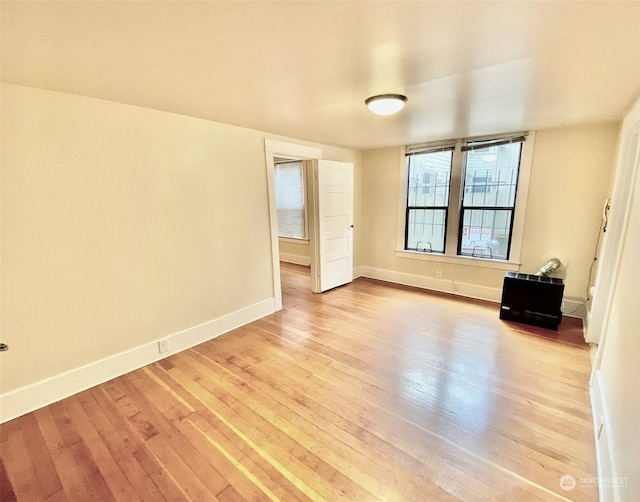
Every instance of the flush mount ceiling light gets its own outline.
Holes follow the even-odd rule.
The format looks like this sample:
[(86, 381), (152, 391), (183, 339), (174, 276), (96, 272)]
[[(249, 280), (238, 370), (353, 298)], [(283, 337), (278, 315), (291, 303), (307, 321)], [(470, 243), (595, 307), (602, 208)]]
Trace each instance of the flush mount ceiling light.
[(365, 100), (365, 103), (370, 111), (379, 115), (390, 115), (398, 112), (404, 107), (407, 100), (407, 96), (396, 94), (384, 94), (370, 97)]

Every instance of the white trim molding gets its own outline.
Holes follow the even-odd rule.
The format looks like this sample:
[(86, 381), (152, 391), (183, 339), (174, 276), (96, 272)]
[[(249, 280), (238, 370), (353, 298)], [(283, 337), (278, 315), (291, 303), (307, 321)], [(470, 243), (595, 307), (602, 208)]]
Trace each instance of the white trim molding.
[(214, 338), (276, 311), (274, 298), (269, 298), (262, 301), (201, 324), (170, 335), (161, 339), (168, 342), (169, 351), (159, 354), (159, 340), (153, 341), (35, 383), (0, 395), (0, 423), (6, 422), (127, 373)]
[(583, 320), (583, 325), (586, 326), (587, 322), (587, 309), (586, 305), (585, 300), (581, 299), (571, 298), (564, 297), (562, 303), (562, 312), (564, 316), (571, 317), (579, 318)]
[(507, 271), (519, 271), (521, 263), (502, 260), (481, 258), (465, 256), (456, 256), (434, 253), (429, 253), (410, 250), (395, 250), (395, 256), (400, 258), (448, 263), (460, 265), (465, 265), (477, 267), (496, 269)]
[(302, 239), (286, 237), (279, 237), (279, 242), (282, 243), (287, 243), (301, 245), (309, 245), (309, 239), (307, 238)]
[[(617, 475), (614, 456), (609, 415), (605, 397), (601, 373), (599, 369), (593, 373), (590, 389), (590, 395), (591, 399), (595, 441), (597, 471), (599, 479), (615, 479)], [(605, 483), (599, 483), (598, 487), (599, 491), (599, 502), (616, 502), (621, 500), (617, 486), (609, 485)]]
[(277, 140), (269, 138), (265, 138), (265, 150), (274, 154), (280, 157), (295, 159), (316, 159), (321, 157), (321, 148), (305, 145)]
[(502, 290), (499, 288), (494, 288), (488, 287), (427, 276), (412, 274), (365, 266), (359, 266), (358, 271), (359, 277), (365, 277), (408, 286), (424, 289), (494, 302), (500, 302)]
[[(360, 266), (354, 269), (354, 278), (364, 277), (418, 288), (470, 298), (483, 300), (497, 303), (501, 302), (502, 288), (495, 288), (469, 283), (459, 282), (435, 277), (412, 274), (365, 266)], [(563, 316), (585, 319), (586, 308), (582, 300), (565, 298), (563, 302)]]
[(311, 260), (309, 256), (306, 256), (280, 252), (280, 261), (282, 262), (289, 263), (306, 266), (310, 266)]

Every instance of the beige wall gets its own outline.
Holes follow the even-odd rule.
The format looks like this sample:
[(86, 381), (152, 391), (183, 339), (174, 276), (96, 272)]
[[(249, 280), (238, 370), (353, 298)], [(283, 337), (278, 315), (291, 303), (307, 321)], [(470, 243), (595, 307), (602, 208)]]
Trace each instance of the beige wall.
[(615, 152), (620, 123), (606, 123), (602, 124), (537, 131), (536, 137), (521, 259), (523, 271), (533, 273), (549, 258), (556, 256), (566, 262), (565, 294), (570, 297), (585, 299), (587, 295), (589, 269), (593, 259), (604, 201), (610, 194)]
[(308, 242), (304, 242), (296, 243), (292, 242), (280, 241), (279, 246), (280, 250), (281, 260), (286, 261), (286, 255), (293, 255), (297, 257), (306, 258), (310, 258), (310, 247)]
[[(565, 296), (584, 298), (590, 264), (597, 236), (602, 205), (608, 189), (619, 124), (607, 123), (587, 126), (538, 131), (536, 135), (521, 258), (523, 272), (535, 273), (545, 260), (556, 255), (568, 261)], [(362, 152), (362, 265), (382, 269), (424, 276), (435, 277), (437, 269), (442, 270), (442, 277), (451, 281), (501, 289), (504, 271), (460, 264), (415, 260), (396, 257), (398, 219), (401, 176), (404, 160), (400, 147)]]
[[(6, 392), (163, 337), (272, 297), (273, 291), (264, 145), (265, 133), (153, 110), (25, 87), (2, 84), (2, 339), (11, 349), (3, 357), (0, 393)], [(353, 151), (322, 146), (323, 158), (357, 162), (358, 154)]]

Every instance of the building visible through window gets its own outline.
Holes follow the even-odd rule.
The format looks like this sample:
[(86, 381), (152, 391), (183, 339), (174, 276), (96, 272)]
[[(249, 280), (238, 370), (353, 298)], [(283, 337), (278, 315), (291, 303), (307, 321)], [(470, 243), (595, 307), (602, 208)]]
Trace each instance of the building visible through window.
[(409, 175), (408, 179), (405, 248), (412, 250), (444, 253), (445, 247), (446, 226), (449, 196), (452, 156), (452, 148), (445, 151), (425, 151), (412, 154), (407, 157)]
[(522, 142), (501, 145), (475, 149), (466, 151), (464, 162), (464, 192), (461, 206), (460, 223), (460, 236), (458, 242), (458, 255), (500, 259), (508, 259), (516, 194)]

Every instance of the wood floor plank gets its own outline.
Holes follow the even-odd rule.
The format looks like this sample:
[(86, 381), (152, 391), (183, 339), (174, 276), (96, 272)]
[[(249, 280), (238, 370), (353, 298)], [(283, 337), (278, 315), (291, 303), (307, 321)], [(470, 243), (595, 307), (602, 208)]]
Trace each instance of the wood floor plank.
[[(289, 379), (285, 376), (279, 375), (277, 384), (271, 380), (272, 369), (259, 373), (254, 366), (240, 363), (237, 368), (265, 395), (282, 400), (284, 394), (292, 398), (286, 403), (302, 415), (307, 409), (312, 411), (316, 414), (310, 416), (316, 421), (321, 420), (316, 413), (321, 412), (327, 415), (326, 422), (321, 422), (324, 429), (331, 430), (334, 437), (357, 450), (357, 444), (350, 439), (350, 435), (359, 440), (365, 433), (368, 440), (367, 445), (370, 449), (372, 442), (377, 442), (376, 450), (380, 453), (384, 452), (392, 452), (388, 455), (397, 462), (405, 454), (401, 450), (385, 448), (388, 444), (383, 433), (378, 436), (372, 434), (372, 417), (366, 414), (355, 414), (351, 413), (353, 395), (340, 399), (341, 394), (337, 396), (329, 393), (325, 396), (322, 387), (309, 388), (309, 381), (302, 388), (297, 381)], [(438, 466), (423, 471), (428, 479), (430, 474), (437, 473), (440, 481), (446, 477)], [(412, 471), (421, 471), (416, 467), (416, 463), (405, 458), (401, 461), (408, 461)], [(467, 480), (467, 484), (471, 490), (474, 480)], [(459, 464), (459, 458), (453, 460), (450, 465)], [(465, 479), (463, 473), (458, 473), (458, 478)], [(264, 380), (267, 384), (261, 386), (259, 380)], [(379, 462), (383, 461), (385, 457), (377, 456)], [(399, 476), (398, 469), (394, 469), (394, 475)], [(441, 446), (430, 449), (443, 450)], [(503, 486), (504, 480), (495, 485)], [(403, 441), (395, 440), (394, 445)], [(405, 423), (405, 428), (411, 425)], [(339, 402), (345, 403), (340, 407)], [(233, 359), (238, 361), (234, 355)], [(388, 422), (388, 418), (383, 421)], [(340, 427), (335, 426), (340, 423)]]
[[(464, 423), (455, 424), (455, 412), (460, 413), (460, 406), (450, 406), (445, 401), (438, 408), (438, 414), (442, 408), (453, 414), (449, 421), (452, 427), (464, 427), (472, 423), (478, 427), (486, 427), (502, 435), (521, 443), (528, 441), (530, 447), (542, 453), (546, 453), (556, 458), (562, 457), (563, 461), (578, 469), (583, 469), (587, 468), (583, 459), (590, 454), (589, 446), (583, 442), (561, 434), (556, 431), (542, 426), (534, 420), (535, 416), (528, 410), (522, 409), (519, 421), (515, 411), (505, 415), (488, 414), (485, 408), (473, 409), (473, 416), (465, 416)], [(372, 402), (381, 401), (387, 403), (394, 403), (394, 393), (386, 389), (384, 383), (350, 382), (343, 379), (339, 383), (344, 388), (351, 388), (358, 392), (372, 393), (369, 398)], [(431, 402), (439, 399), (439, 395), (425, 394), (420, 393), (419, 383), (414, 386), (404, 386), (404, 392), (413, 394), (412, 402), (427, 399)], [(498, 396), (492, 396), (487, 399), (497, 408), (504, 411), (509, 404), (499, 400)], [(288, 359), (285, 362), (294, 368), (298, 362), (304, 358)], [(432, 412), (427, 408), (422, 407), (417, 411), (423, 416), (429, 416)], [(405, 384), (394, 379), (395, 392)], [(590, 439), (590, 431), (585, 427), (586, 433), (581, 435), (583, 439)], [(486, 394), (491, 390), (478, 388), (475, 392)], [(406, 407), (404, 402), (395, 400), (396, 407)], [(562, 454), (552, 450), (559, 445), (563, 446)], [(289, 353), (275, 356), (289, 358)], [(255, 364), (271, 364), (267, 361)], [(331, 378), (325, 372), (323, 378)], [(506, 415), (509, 419), (502, 419)], [(544, 417), (547, 422), (549, 417)], [(461, 404), (466, 405), (466, 401)]]
[(169, 501), (176, 501), (189, 500), (189, 498), (178, 482), (153, 454), (145, 443), (136, 432), (135, 428), (120, 411), (115, 403), (110, 399), (106, 387), (112, 382), (108, 383), (91, 390), (93, 397), (114, 427), (122, 442), (132, 455), (135, 462), (128, 459), (128, 451), (124, 451), (123, 456), (118, 456), (120, 460), (126, 459), (132, 476), (144, 483), (145, 488), (153, 492), (154, 487), (147, 487), (146, 478), (150, 479), (160, 495), (157, 500), (165, 499)]
[[(163, 414), (159, 409), (174, 410), (172, 405), (162, 404), (164, 400), (160, 393), (166, 397), (170, 394), (165, 392), (165, 387), (156, 387), (156, 393), (149, 395), (149, 400), (142, 389), (147, 389), (153, 386), (154, 379), (150, 378), (146, 372), (138, 371), (126, 376), (122, 381), (129, 395), (141, 404), (141, 410), (153, 421), (154, 425), (171, 447), (189, 467), (213, 496), (223, 490), (229, 484), (226, 480), (206, 458), (202, 457), (196, 448), (187, 440), (183, 437), (179, 430), (175, 428), (172, 419)], [(181, 420), (192, 413), (188, 410), (187, 416), (181, 413), (173, 419)]]
[[(258, 450), (238, 429), (231, 430), (218, 417), (221, 408), (217, 407), (215, 417), (210, 410), (188, 390), (180, 385), (167, 371), (172, 369), (174, 373), (179, 370), (172, 364), (158, 364), (149, 369), (185, 401), (196, 407), (200, 415), (190, 417), (197, 425), (189, 420), (181, 420), (173, 424), (186, 436), (191, 439), (192, 444), (222, 472), (233, 490), (227, 490), (227, 493), (238, 493), (246, 499), (260, 498), (260, 490), (255, 484), (275, 484), (266, 490), (272, 489), (283, 500), (293, 499), (300, 500), (311, 500), (300, 488), (300, 484), (293, 483), (270, 463), (265, 461)], [(207, 438), (207, 442), (202, 442), (202, 436)]]
[(79, 499), (83, 497), (90, 497), (90, 492), (91, 488), (87, 483), (84, 477), (82, 466), (78, 466), (78, 461), (71, 448), (74, 444), (66, 444), (56, 424), (56, 415), (61, 408), (52, 406), (54, 405), (37, 410), (35, 414), (39, 427), (42, 432), (47, 448), (48, 454), (56, 469), (65, 493), (71, 498)]
[(23, 430), (28, 453), (35, 471), (37, 481), (40, 486), (42, 495), (45, 499), (51, 497), (57, 493), (62, 492), (63, 488), (50, 456), (48, 455), (47, 448), (45, 441), (34, 414), (30, 414), (24, 417), (24, 426)]
[[(62, 441), (58, 462), (56, 464), (57, 473), (75, 471), (75, 479), (72, 485), (80, 484), (87, 497), (94, 497), (106, 501), (116, 500), (84, 440), (79, 431), (79, 425), (70, 415), (68, 407), (71, 403), (70, 399), (51, 405), (54, 421)], [(65, 486), (66, 493), (70, 497), (70, 491), (74, 490), (67, 491)]]
[(245, 502), (246, 499), (241, 496), (232, 486), (229, 486), (223, 490), (219, 495), (218, 493), (218, 499), (222, 502)]
[(567, 493), (559, 487), (560, 476), (592, 477), (597, 475), (588, 387), (590, 360), (578, 321), (564, 319), (558, 333), (498, 320), (498, 305), (364, 279), (319, 295), (310, 294), (309, 268), (282, 263), (283, 310), (204, 343), (0, 426), (0, 491), (3, 500), (109, 500), (332, 501), (336, 500), (531, 501), (597, 501), (597, 490), (579, 486)]
[(115, 499), (119, 501), (130, 502), (140, 500), (139, 496), (130, 481), (125, 475), (104, 440), (98, 432), (94, 423), (85, 411), (78, 395), (65, 400), (65, 406), (77, 427), (77, 431), (101, 475)]
[[(275, 357), (283, 358), (287, 364), (294, 362), (313, 373), (341, 377), (348, 382), (358, 382), (362, 385), (374, 386), (391, 393), (391, 399), (398, 388), (402, 388), (407, 392), (416, 392), (426, 393), (429, 399), (441, 400), (440, 396), (432, 391), (436, 386), (431, 383), (444, 376), (437, 373), (429, 378), (425, 375), (424, 379), (413, 381), (401, 375), (394, 375), (393, 379), (378, 377), (369, 372), (357, 370), (330, 360), (323, 361), (314, 359), (319, 355), (306, 352), (307, 347), (303, 343), (297, 344), (289, 340), (286, 345), (289, 350), (275, 353)], [(521, 405), (520, 411), (526, 411), (525, 416), (532, 420), (537, 416), (530, 400), (523, 399), (514, 394), (500, 392), (498, 388), (469, 378), (461, 378), (454, 374), (450, 374), (447, 378), (450, 383), (458, 387), (467, 386), (476, 389), (476, 392), (488, 392), (492, 394), (491, 399), (496, 407), (502, 409), (506, 406), (511, 407)], [(553, 424), (553, 429), (548, 428), (543, 432), (554, 436), (558, 431), (558, 426), (563, 427), (562, 431), (568, 437), (578, 439), (578, 447), (588, 448), (583, 441), (591, 437), (591, 421), (566, 423), (566, 414), (561, 421)], [(270, 336), (270, 332), (263, 330), (254, 330), (255, 334), (264, 336), (260, 339), (252, 338), (252, 355), (254, 364), (259, 364), (263, 361), (256, 354), (256, 345), (266, 345), (265, 350), (276, 347), (276, 336)], [(505, 423), (514, 418), (510, 413), (499, 416)], [(234, 350), (238, 342), (232, 341), (232, 347), (224, 346), (228, 350)], [(581, 425), (580, 434), (575, 437), (577, 423)], [(544, 418), (545, 423), (548, 418), (545, 411)], [(483, 417), (474, 416), (479, 420)], [(443, 407), (447, 403), (443, 401)]]
[(17, 501), (17, 498), (11, 482), (6, 471), (3, 458), (6, 454), (7, 442), (1, 442), (4, 444), (0, 444), (0, 500), (8, 502), (13, 502)]
[[(339, 472), (357, 486), (366, 491), (376, 498), (396, 500), (400, 498), (389, 485), (385, 486), (378, 478), (367, 472), (366, 466), (370, 466), (369, 460), (363, 457), (356, 459), (347, 448), (337, 441), (331, 449), (324, 448), (325, 441), (333, 438), (328, 437), (325, 431), (276, 401), (266, 397), (240, 377), (234, 376), (234, 385), (229, 385), (224, 388), (237, 399), (242, 398), (245, 405), (270, 423), (277, 425), (280, 430), (295, 440), (304, 448), (315, 455), (333, 473), (328, 475), (335, 479), (334, 471)], [(223, 378), (226, 373), (233, 374), (220, 365), (210, 366), (214, 361), (203, 356), (207, 369), (211, 370), (210, 375), (216, 375)], [(197, 364), (202, 371), (205, 367), (200, 365), (194, 359), (190, 363)]]
[(49, 496), (44, 499), (47, 502), (65, 502), (69, 501), (69, 499), (66, 495), (63, 489)]
[(229, 484), (215, 496), (218, 496), (229, 487), (233, 490), (226, 493), (236, 493), (244, 499), (251, 500), (266, 499), (275, 500), (295, 500), (296, 498), (278, 487), (270, 486), (269, 480), (262, 469), (246, 458), (238, 454), (225, 439), (221, 426), (215, 420), (211, 423), (207, 421), (207, 417), (198, 414), (176, 424), (176, 426), (186, 438), (190, 439), (202, 455), (213, 462)]
[[(108, 391), (112, 396), (121, 395), (116, 399), (116, 404), (127, 417), (160, 465), (166, 467), (173, 477), (180, 480), (180, 485), (189, 497), (195, 500), (215, 500), (215, 494), (222, 490), (226, 485), (218, 486), (218, 476), (213, 469), (210, 470), (211, 478), (204, 476), (200, 470), (201, 465), (199, 456), (189, 456), (182, 450), (187, 444), (175, 435), (170, 433), (162, 418), (154, 420), (154, 412), (151, 405), (144, 397), (140, 400), (136, 388), (129, 382), (129, 374), (111, 383)], [(187, 452), (192, 454), (195, 450), (189, 444)], [(210, 480), (213, 484), (213, 490), (208, 485)], [(158, 427), (164, 430), (164, 435), (159, 432)]]
[[(366, 462), (373, 445), (378, 452), (375, 465), (369, 465), (372, 474), (396, 491), (402, 500), (415, 500), (427, 495), (434, 499), (443, 498), (442, 494), (432, 493), (434, 485), (444, 485), (443, 489), (461, 500), (475, 500), (480, 493), (493, 500), (501, 500), (500, 492), (472, 477), (468, 476), (451, 465), (443, 466), (428, 466), (406, 454), (402, 460), (403, 452), (395, 449), (378, 437), (369, 434), (367, 430), (316, 401), (308, 395), (302, 394), (297, 388), (296, 382), (284, 386), (275, 384), (268, 372), (257, 373), (254, 367), (242, 363), (237, 357), (221, 352), (220, 356), (233, 364), (236, 368), (237, 373), (266, 397), (281, 403), (309, 422), (313, 423), (327, 433), (332, 441), (338, 440), (350, 448), (352, 452), (342, 454), (350, 458), (357, 456), (357, 462)], [(415, 476), (417, 471), (433, 483), (427, 483)], [(456, 476), (450, 476), (455, 471)], [(436, 473), (438, 480), (434, 480)]]
[(78, 399), (84, 411), (96, 430), (108, 451), (138, 495), (141, 500), (165, 500), (163, 495), (137, 460), (129, 446), (128, 438), (123, 438), (97, 401), (96, 397), (100, 391), (93, 390), (79, 395)]
[[(200, 400), (211, 410), (224, 410), (228, 423), (241, 424), (242, 428), (251, 431), (255, 444), (260, 445), (271, 462), (282, 472), (286, 469), (299, 479), (303, 479), (308, 488), (305, 492), (312, 494), (315, 500), (329, 500), (337, 495), (341, 497), (371, 499), (372, 495), (354, 483), (346, 476), (322, 460), (312, 451), (306, 448), (297, 441), (294, 427), (280, 420), (276, 423), (272, 423), (246, 405), (244, 397), (240, 401), (229, 390), (236, 382), (222, 386), (213, 373), (193, 359), (184, 359), (184, 353), (173, 359), (178, 361), (177, 367), (170, 372), (188, 387), (190, 391), (198, 395)], [(209, 377), (201, 378), (202, 371)], [(190, 383), (199, 381), (197, 385)], [(184, 374), (178, 371), (184, 369)], [(186, 374), (186, 378), (180, 376)], [(215, 415), (220, 418), (220, 414)]]
[[(416, 382), (405, 382), (405, 384), (397, 381), (395, 377), (392, 381), (395, 388), (405, 386), (405, 392), (414, 392), (423, 390), (424, 384)], [(450, 385), (456, 381), (456, 374), (449, 374), (447, 377), (448, 384)], [(473, 384), (466, 385), (468, 384), (465, 382), (459, 382), (467, 386), (477, 386), (479, 391), (487, 392), (487, 389), (482, 389), (479, 385)], [(372, 381), (371, 372), (366, 373), (362, 372), (367, 375), (369, 380)], [(433, 395), (428, 398), (430, 399), (434, 398), (438, 399), (438, 395)], [(554, 434), (554, 432), (549, 429), (548, 434)], [(489, 392), (494, 392), (492, 388), (488, 388)], [(469, 417), (465, 417), (465, 421), (469, 421)], [(349, 368), (345, 365), (340, 365), (344, 368)], [(497, 406), (502, 410), (504, 406)], [(584, 440), (584, 435), (579, 438)], [(588, 430), (588, 426), (584, 428)], [(285, 354), (286, 357), (289, 354)]]
[[(261, 327), (280, 338), (284, 337), (288, 340), (300, 339), (333, 362), (386, 378), (390, 378), (389, 369), (403, 363), (391, 357), (387, 351), (381, 353), (372, 348), (381, 345), (376, 339), (367, 344), (362, 343), (372, 334), (367, 332), (365, 336), (360, 336), (357, 344), (339, 342), (340, 331), (306, 331), (288, 322), (283, 326), (269, 317), (256, 321), (255, 326)], [(405, 340), (405, 344), (412, 347), (410, 360), (416, 365), (415, 379), (435, 368), (447, 374), (459, 373), (456, 361), (470, 361), (473, 365), (473, 372), (468, 371), (468, 376), (473, 375), (474, 379), (497, 385), (513, 385), (514, 381), (521, 386), (516, 388), (520, 392), (529, 376), (521, 370), (526, 365), (524, 361), (501, 372), (501, 376), (485, 368), (486, 364), (476, 352), (466, 355), (459, 348), (453, 347), (450, 340), (446, 341), (446, 352), (456, 356), (454, 360), (434, 354), (421, 356), (415, 344)], [(571, 389), (587, 389), (584, 385), (573, 383), (569, 388), (563, 403), (571, 403), (576, 395)], [(549, 381), (558, 380), (559, 368), (554, 371), (549, 371)], [(582, 406), (586, 403), (581, 393), (578, 405)], [(536, 374), (540, 372), (539, 363), (535, 368)], [(562, 382), (555, 381), (554, 386), (562, 385)], [(322, 343), (328, 339), (332, 340), (330, 344)], [(547, 394), (542, 390), (537, 394)], [(390, 344), (386, 341), (385, 348)], [(534, 394), (537, 388), (532, 388)]]
[(7, 464), (10, 468), (8, 476), (15, 492), (26, 499), (39, 500), (43, 498), (42, 488), (38, 481), (35, 469), (28, 454), (25, 454), (28, 450), (22, 429), (11, 435), (3, 448), (3, 455)]
[[(533, 481), (549, 488), (556, 488), (559, 477), (570, 470), (578, 476), (589, 476), (579, 469), (568, 465), (554, 457), (530, 449), (524, 444), (501, 436), (486, 430), (482, 434), (480, 444), (473, 429), (463, 424), (455, 424), (450, 418), (436, 422), (424, 418), (430, 414), (428, 408), (414, 402), (408, 407), (406, 401), (394, 403), (403, 410), (395, 409), (400, 415), (389, 416), (386, 409), (389, 403), (389, 399), (379, 399), (378, 392), (372, 394), (368, 390), (358, 386), (350, 388), (344, 381), (340, 381), (341, 393), (347, 393), (351, 390), (351, 404), (364, 396), (364, 401), (358, 404), (359, 408), (367, 409), (369, 414), (376, 416), (376, 422), (388, 423), (392, 421), (397, 424), (397, 428), (406, 428), (408, 423), (418, 425), (423, 423), (428, 424), (424, 429), (436, 432), (441, 436), (446, 436), (454, 438), (461, 444), (472, 445), (470, 450), (480, 455), (498, 455), (501, 461), (513, 471), (526, 477), (533, 477)], [(538, 468), (541, 464), (547, 466), (543, 471)], [(312, 383), (308, 382), (304, 386), (309, 387)], [(290, 365), (288, 371), (295, 371)], [(419, 437), (412, 440), (420, 441)], [(300, 377), (305, 377), (303, 372)], [(323, 392), (319, 387), (318, 392)]]

